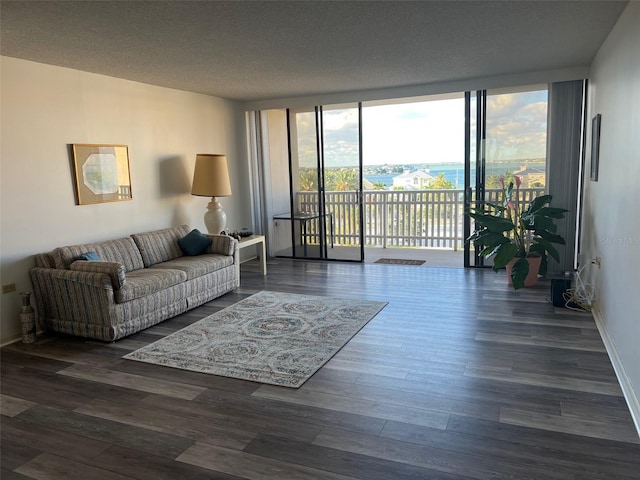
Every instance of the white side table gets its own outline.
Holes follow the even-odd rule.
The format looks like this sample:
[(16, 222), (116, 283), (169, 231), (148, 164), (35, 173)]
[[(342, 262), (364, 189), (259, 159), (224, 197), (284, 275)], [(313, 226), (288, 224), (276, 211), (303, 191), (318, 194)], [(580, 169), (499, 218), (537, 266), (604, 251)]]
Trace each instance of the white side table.
[(261, 244), (261, 250), (259, 255), (261, 271), (262, 275), (267, 275), (266, 256), (266, 243), (264, 235), (252, 235), (250, 236), (241, 238), (238, 242), (238, 248), (241, 249), (251, 246)]

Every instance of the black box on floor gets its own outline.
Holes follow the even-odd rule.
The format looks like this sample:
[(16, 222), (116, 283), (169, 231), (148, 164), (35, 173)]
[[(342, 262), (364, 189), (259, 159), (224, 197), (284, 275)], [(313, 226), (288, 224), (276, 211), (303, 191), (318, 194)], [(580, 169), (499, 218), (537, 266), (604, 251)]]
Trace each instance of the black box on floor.
[(566, 301), (563, 295), (567, 290), (571, 288), (571, 280), (563, 278), (564, 279), (551, 279), (551, 298), (553, 306), (561, 307), (565, 307)]

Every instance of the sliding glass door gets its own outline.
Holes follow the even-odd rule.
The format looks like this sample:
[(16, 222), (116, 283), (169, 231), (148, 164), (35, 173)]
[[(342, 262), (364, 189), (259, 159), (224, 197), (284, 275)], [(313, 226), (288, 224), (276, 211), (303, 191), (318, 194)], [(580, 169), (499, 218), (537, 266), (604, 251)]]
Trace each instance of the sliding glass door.
[[(547, 153), (547, 86), (513, 89), (487, 90), (466, 93), (466, 115), (465, 206), (481, 207), (484, 202), (499, 203), (503, 200), (502, 181), (507, 185), (517, 176), (521, 181), (521, 186), (518, 190), (519, 204), (526, 208), (532, 199), (544, 193), (547, 182), (546, 169)], [(479, 256), (473, 245), (465, 245), (465, 266), (491, 266), (491, 260)], [(471, 218), (465, 215), (465, 237), (475, 230), (475, 226)]]
[(321, 229), (324, 225), (319, 221), (320, 209), (320, 193), (321, 183), (319, 167), (321, 163), (320, 153), (317, 148), (319, 140), (316, 122), (317, 113), (314, 109), (298, 111), (289, 110), (288, 115), (289, 159), (290, 189), (289, 198), (290, 207), (288, 212), (275, 216), (276, 220), (290, 221), (291, 241), (291, 256), (298, 258), (324, 258), (324, 245), (319, 244), (322, 237)]
[(362, 224), (363, 220), (362, 173), (361, 106), (357, 104), (321, 106), (323, 166), (324, 189), (323, 194), (324, 212), (328, 219), (330, 248), (328, 252), (327, 259), (363, 261), (364, 257)]
[(310, 109), (288, 110), (288, 127), (290, 170), (290, 211), (273, 217), (277, 221), (290, 221), (291, 231), (292, 256), (296, 258), (328, 259), (363, 261), (362, 200), (361, 109), (358, 104), (347, 105), (321, 106)]

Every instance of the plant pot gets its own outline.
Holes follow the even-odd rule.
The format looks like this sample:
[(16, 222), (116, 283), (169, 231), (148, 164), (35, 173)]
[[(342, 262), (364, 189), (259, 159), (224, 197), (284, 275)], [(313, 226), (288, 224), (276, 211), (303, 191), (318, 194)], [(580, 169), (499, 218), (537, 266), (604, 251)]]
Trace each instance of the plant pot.
[[(524, 281), (524, 286), (527, 287), (534, 286), (537, 284), (537, 280), (542, 258), (541, 256), (533, 256), (525, 258), (529, 264), (529, 272), (527, 276)], [(512, 280), (511, 276), (513, 265), (520, 259), (516, 257), (509, 262), (506, 266), (506, 270), (508, 282), (509, 285), (512, 285)]]

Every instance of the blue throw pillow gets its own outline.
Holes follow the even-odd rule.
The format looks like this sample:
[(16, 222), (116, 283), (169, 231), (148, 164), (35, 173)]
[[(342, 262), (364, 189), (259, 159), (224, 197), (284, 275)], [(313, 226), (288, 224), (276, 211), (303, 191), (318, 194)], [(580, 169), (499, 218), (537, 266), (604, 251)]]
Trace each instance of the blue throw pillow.
[(193, 256), (199, 255), (205, 251), (212, 243), (212, 239), (201, 233), (198, 229), (194, 229), (184, 237), (178, 240), (178, 244), (181, 249), (186, 255)]
[(95, 261), (100, 261), (102, 260), (98, 254), (94, 251), (89, 251), (77, 257), (76, 260)]

